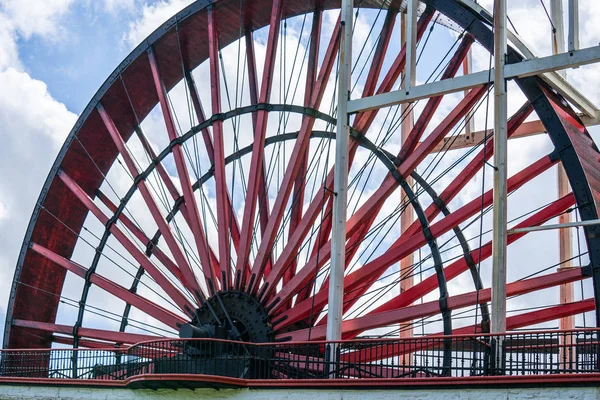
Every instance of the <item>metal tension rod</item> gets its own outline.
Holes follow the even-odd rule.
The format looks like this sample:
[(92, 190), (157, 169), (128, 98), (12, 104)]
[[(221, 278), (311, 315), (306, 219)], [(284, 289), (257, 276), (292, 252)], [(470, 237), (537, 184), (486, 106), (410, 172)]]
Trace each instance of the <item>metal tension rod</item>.
[(595, 220), (578, 221), (560, 224), (545, 225), (511, 229), (506, 232), (510, 235), (530, 232), (551, 230), (558, 229), (565, 229), (574, 227), (600, 225), (600, 219), (593, 219)]
[[(488, 83), (489, 77), (494, 77), (494, 71), (490, 74), (488, 70), (417, 86), (408, 90), (398, 90), (378, 95), (349, 101), (347, 110), (350, 114), (419, 100), (439, 95), (462, 91)], [(600, 45), (588, 48), (520, 62), (504, 66), (505, 79), (543, 74), (543, 73), (582, 66), (600, 61)]]

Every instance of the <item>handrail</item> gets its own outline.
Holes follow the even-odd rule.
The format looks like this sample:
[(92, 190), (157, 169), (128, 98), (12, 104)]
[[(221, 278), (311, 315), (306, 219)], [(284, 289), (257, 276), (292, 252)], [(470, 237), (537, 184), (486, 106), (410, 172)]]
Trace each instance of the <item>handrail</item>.
[[(191, 379), (210, 376), (260, 382), (287, 380), (354, 379), (377, 380), (394, 380), (436, 377), (441, 379), (461, 377), (480, 378), (506, 375), (519, 376), (553, 374), (599, 374), (600, 328), (587, 328), (574, 330), (517, 331), (500, 334), (464, 334), (451, 336), (437, 335), (406, 338), (393, 338), (306, 342), (247, 343), (217, 339), (161, 339), (146, 341), (127, 347), (111, 347), (100, 349), (14, 349), (0, 350), (0, 383), (32, 378), (42, 382), (46, 380), (70, 382), (74, 380), (91, 382), (106, 381), (125, 382), (137, 377), (186, 375)], [(444, 350), (451, 347), (450, 364), (445, 363)], [(500, 361), (493, 357), (499, 345), (504, 356)], [(326, 358), (332, 345), (338, 352), (333, 359)]]

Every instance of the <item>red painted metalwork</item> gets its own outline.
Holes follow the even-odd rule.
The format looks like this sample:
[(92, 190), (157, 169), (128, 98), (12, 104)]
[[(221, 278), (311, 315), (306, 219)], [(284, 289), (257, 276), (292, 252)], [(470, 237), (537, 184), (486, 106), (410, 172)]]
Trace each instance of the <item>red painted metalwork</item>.
[[(114, 236), (144, 269), (150, 274), (173, 301), (183, 310), (191, 312), (194, 308), (184, 295), (172, 284), (152, 262), (120, 229), (115, 223), (110, 225), (110, 231)], [(109, 219), (77, 183), (70, 178), (64, 171), (59, 171), (58, 177), (101, 223), (105, 225), (109, 223)]]
[[(133, 344), (149, 340), (156, 340), (157, 337), (154, 336), (112, 331), (80, 327), (78, 330), (78, 335), (84, 337), (92, 339), (108, 341), (123, 344)], [(57, 333), (69, 335), (73, 334), (73, 326), (24, 320), (14, 320), (13, 324), (18, 327), (35, 329), (53, 333)]]
[[(196, 297), (196, 293), (203, 293), (188, 262), (174, 236), (169, 225), (163, 216), (159, 208), (144, 179), (138, 181), (138, 188), (143, 198), (167, 245), (174, 256), (180, 270), (184, 278), (183, 282)], [(139, 171), (134, 160), (124, 142), (113, 121), (100, 103), (97, 108), (100, 115), (112, 139), (124, 160), (126, 165), (134, 179), (140, 175)], [(143, 238), (146, 239), (144, 234)]]
[[(595, 306), (593, 299), (588, 299), (568, 304), (560, 305), (517, 315), (507, 317), (507, 330), (515, 330), (524, 327), (555, 320), (563, 316), (568, 315), (578, 314), (594, 310)], [(349, 352), (341, 356), (341, 360), (369, 361), (378, 360), (418, 351), (427, 350), (430, 346), (418, 346), (407, 349), (407, 348), (398, 346), (398, 347), (387, 349), (372, 351), (364, 351), (358, 350), (353, 352)], [(453, 336), (467, 335), (472, 334), (481, 327), (467, 326), (453, 330)], [(425, 337), (443, 336), (443, 332), (425, 336)]]
[[(222, 121), (216, 121), (213, 125), (214, 165), (214, 176), (216, 196), (217, 222), (220, 229), (218, 229), (218, 240), (220, 264), (220, 270), (222, 281), (222, 288), (226, 289), (231, 287), (232, 283), (230, 253), (230, 238), (229, 234), (230, 230), (230, 210), (227, 204), (229, 198), (225, 170), (223, 131), (223, 125)], [(209, 56), (211, 91), (212, 113), (217, 114), (221, 112), (221, 99), (218, 44), (218, 33), (215, 12), (213, 8), (208, 9), (208, 28)], [(243, 246), (243, 238), (239, 246)]]
[[(366, 330), (421, 318), (440, 313), (440, 302), (436, 300), (425, 303), (373, 314), (343, 321), (342, 326), (342, 332), (352, 332), (359, 329)], [(573, 270), (563, 271), (507, 284), (507, 296), (514, 296), (583, 279), (581, 268), (574, 268)], [(452, 310), (487, 302), (491, 300), (491, 288), (449, 297), (447, 298), (448, 309)], [(308, 340), (310, 330), (310, 340), (319, 340), (325, 338), (326, 326), (321, 325), (308, 329), (298, 330), (287, 333), (282, 333), (276, 336), (279, 339), (289, 338), (294, 341)]]
[(33, 243), (31, 247), (32, 250), (57, 264), (76, 275), (84, 279), (87, 277), (91, 283), (112, 294), (118, 298), (130, 304), (174, 329), (178, 329), (178, 326), (186, 322), (183, 318), (160, 306), (143, 297), (129, 291), (125, 288), (96, 273), (89, 274), (88, 269), (53, 252), (37, 244)]
[[(317, 77), (318, 67), (318, 58), (321, 35), (322, 13), (321, 9), (316, 9), (313, 16), (310, 44), (308, 55), (307, 75), (306, 80), (304, 102), (304, 107), (309, 107), (312, 94), (312, 89)], [(308, 157), (308, 151), (304, 155), (299, 171), (294, 182), (294, 188), (292, 198), (292, 205), (290, 217), (289, 236), (293, 235), (301, 218), (304, 205), (304, 196), (305, 192), (307, 168), (309, 160)], [(297, 260), (293, 259), (290, 265), (286, 270), (283, 277), (283, 284), (286, 285), (296, 272)], [(291, 305), (291, 301), (284, 306), (288, 309)], [(265, 270), (265, 275), (268, 276), (271, 270)], [(309, 292), (311, 288), (307, 288)]]
[[(431, 275), (404, 292), (382, 304), (368, 314), (373, 314), (407, 306), (435, 290), (438, 284), (436, 275)], [(574, 204), (575, 202), (574, 196), (571, 194), (554, 202), (516, 225), (515, 228), (522, 228), (536, 226), (540, 225), (555, 217)], [(465, 258), (460, 258), (444, 268), (444, 274), (448, 282), (468, 270), (468, 264)], [(477, 249), (472, 250), (470, 254), (474, 263), (478, 263), (492, 256), (492, 244), (490, 240), (489, 242)], [(507, 245), (509, 245), (526, 235), (525, 233), (508, 235)], [(352, 339), (362, 332), (362, 330), (358, 330), (353, 332), (349, 332), (343, 339)]]
[[(427, 138), (419, 148), (403, 163), (396, 169), (401, 176), (408, 176), (420, 162), (428, 155), (430, 151), (471, 108), (483, 95), (487, 91), (487, 87), (481, 87), (472, 90)], [(373, 210), (378, 210), (384, 202), (397, 188), (397, 182), (392, 175), (388, 174), (381, 185), (367, 201), (349, 219), (347, 223), (347, 236), (354, 235), (359, 229), (373, 221)], [(318, 259), (314, 257), (295, 275), (293, 279), (278, 292), (277, 296), (282, 302), (286, 301), (295, 294), (299, 287), (304, 286), (315, 270), (316, 263), (320, 269), (330, 257), (331, 245), (329, 241), (320, 250)], [(267, 277), (267, 282), (277, 283), (279, 276), (273, 274), (277, 271), (281, 271), (284, 267), (278, 268), (279, 260), (271, 276)]]
[[(254, 221), (259, 191), (259, 186), (264, 185), (264, 181), (261, 177), (261, 171), (263, 171), (264, 148), (268, 117), (268, 112), (262, 110), (257, 113), (252, 152), (248, 181), (248, 186), (242, 222), (242, 235), (240, 245), (240, 252), (238, 253), (237, 270), (241, 274), (248, 260), (251, 245), (254, 226)], [(268, 103), (270, 98), (274, 72), (280, 24), (282, 12), (282, 0), (274, 0), (271, 12), (271, 18), (269, 30), (263, 74), (259, 99), (259, 103)], [(266, 194), (266, 189), (262, 189), (263, 194)]]
[[(204, 112), (199, 96), (195, 81), (190, 72), (186, 77), (191, 100), (197, 117), (198, 123), (204, 122), (206, 118)], [(229, 217), (231, 220), (231, 231), (232, 241), (236, 250), (239, 248), (240, 234), (240, 227), (233, 205), (229, 190), (227, 193), (228, 209)], [(211, 164), (214, 164), (214, 148), (209, 128), (202, 129), (202, 134), (208, 156)]]
[[(254, 293), (260, 282), (257, 282), (263, 274), (266, 260), (271, 251), (279, 225), (281, 222), (283, 215), (292, 187), (294, 178), (297, 174), (300, 166), (302, 156), (306, 151), (310, 137), (310, 133), (315, 121), (314, 117), (304, 117), (301, 128), (289, 161), (288, 165), (269, 219), (267, 228), (263, 236), (252, 270), (252, 275), (258, 278), (254, 282), (253, 287), (247, 288)], [(325, 91), (326, 84), (331, 73), (339, 46), (340, 40), (339, 36), (340, 28), (340, 15), (336, 24), (312, 94), (311, 103), (311, 108), (318, 109)]]
[[(203, 272), (206, 280), (216, 286), (217, 282), (212, 277), (212, 261), (209, 254), (209, 245), (201, 223), (198, 209), (194, 195), (189, 174), (188, 173), (181, 145), (174, 145), (172, 151), (183, 191), (183, 195), (191, 224), (191, 228), (198, 251)], [(157, 60), (153, 50), (148, 53), (148, 59), (150, 66), (156, 93), (157, 93), (162, 112), (169, 138), (172, 141), (178, 137), (163, 81), (161, 77)]]
[[(368, 282), (372, 282), (380, 277), (390, 265), (397, 262), (427, 243), (426, 239), (420, 233), (413, 236), (401, 235), (386, 253), (346, 276), (344, 282), (345, 292), (353, 292), (355, 296), (360, 296), (366, 292), (369, 286)], [(483, 202), (483, 207), (489, 206), (492, 201), (492, 190), (485, 193), (483, 201), (479, 198), (475, 199), (431, 226), (430, 231), (435, 238), (447, 232), (474, 215), (480, 210)], [(521, 171), (508, 180), (508, 191), (513, 191), (552, 166), (556, 162), (546, 156)], [(283, 323), (287, 325), (291, 321), (308, 316), (313, 307), (321, 307), (327, 302), (327, 287), (322, 286), (321, 290), (314, 296), (295, 306), (284, 315), (288, 318)], [(285, 287), (277, 295), (281, 296)], [(277, 310), (276, 304), (272, 310)], [(283, 296), (282, 301), (287, 300)]]
[[(184, 276), (174, 262), (156, 245), (152, 243), (151, 239), (147, 237), (145, 233), (132, 221), (125, 215), (122, 212), (119, 216), (119, 220), (136, 238), (150, 249), (152, 255), (155, 255), (156, 257), (167, 269), (171, 273), (181, 282), (185, 282)], [(105, 194), (98, 190), (97, 194), (97, 198), (104, 203), (111, 212), (115, 213), (117, 211), (117, 207)], [(188, 287), (188, 291), (192, 289)]]

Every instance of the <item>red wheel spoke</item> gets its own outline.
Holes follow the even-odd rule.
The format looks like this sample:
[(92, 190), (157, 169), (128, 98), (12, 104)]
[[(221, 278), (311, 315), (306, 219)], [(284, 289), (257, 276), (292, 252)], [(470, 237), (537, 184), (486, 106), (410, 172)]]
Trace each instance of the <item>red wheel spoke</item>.
[[(392, 265), (427, 243), (426, 238), (420, 233), (412, 236), (404, 234), (397, 239), (387, 252), (345, 277), (344, 282), (345, 292), (349, 293), (353, 291), (355, 296), (362, 296), (368, 289), (371, 283), (375, 281)], [(433, 237), (438, 237), (454, 228), (481, 210), (482, 204), (481, 198), (477, 198), (429, 227)], [(540, 174), (557, 162), (546, 156), (508, 179), (508, 190), (513, 191)], [(322, 286), (320, 290), (315, 296), (295, 305), (293, 309), (284, 314), (287, 318), (285, 324), (305, 318), (313, 307), (323, 307), (327, 300), (327, 286)], [(489, 206), (492, 202), (492, 190), (484, 193), (483, 207)], [(278, 294), (282, 302), (288, 299), (283, 296), (285, 287)], [(286, 296), (293, 295), (293, 289), (285, 292)], [(301, 275), (297, 274), (294, 279)]]
[[(305, 116), (287, 167), (274, 204), (257, 256), (252, 270), (252, 274), (255, 278), (252, 287), (247, 288), (253, 292), (259, 286), (267, 259), (271, 252), (279, 226), (281, 222), (294, 180), (298, 172), (304, 154), (307, 148), (313, 126), (315, 121), (314, 117)], [(338, 17), (324, 60), (319, 73), (319, 76), (313, 89), (311, 101), (311, 108), (318, 109), (324, 94), (325, 88), (333, 67), (339, 47), (340, 39), (340, 17)]]
[[(447, 204), (452, 200), (481, 169), (482, 164), (493, 156), (493, 137), (488, 140), (485, 150), (483, 149), (479, 152), (448, 186), (439, 196), (442, 201)], [(516, 133), (525, 120), (533, 110), (532, 104), (526, 103), (514, 114), (508, 122), (507, 133), (509, 138)], [(425, 211), (426, 218), (431, 221), (439, 214), (440, 210), (435, 204), (431, 204)], [(406, 232), (406, 236), (411, 236), (419, 230), (420, 224), (416, 221), (409, 228)]]
[[(183, 275), (177, 266), (157, 245), (153, 244), (150, 238), (132, 221), (125, 215), (122, 212), (119, 216), (119, 221), (141, 242), (149, 248), (151, 252), (167, 269), (171, 273), (176, 276), (179, 281), (185, 284), (185, 280)], [(118, 207), (108, 199), (109, 198), (100, 191), (98, 191), (97, 196), (107, 207), (111, 212), (116, 213)], [(196, 288), (186, 287), (191, 292)]]
[[(580, 301), (563, 305), (556, 306), (508, 317), (506, 318), (507, 331), (513, 330), (546, 322), (555, 320), (562, 317), (584, 313), (595, 309), (594, 299), (587, 299)], [(375, 348), (354, 351), (346, 353), (341, 356), (341, 361), (346, 362), (366, 362), (378, 360), (415, 352), (427, 350), (439, 344), (429, 338), (443, 336), (442, 332), (424, 336), (422, 341), (417, 342), (411, 346), (379, 346)], [(471, 325), (453, 330), (453, 335), (468, 335), (475, 333), (475, 326)]]
[[(405, 160), (408, 155), (412, 153), (442, 100), (444, 96), (430, 98), (413, 129), (404, 144), (398, 156), (399, 160)], [(352, 259), (358, 250), (361, 243), (364, 239), (380, 211), (380, 207), (375, 207), (371, 212), (368, 220), (364, 222), (363, 227), (352, 235), (346, 247), (350, 249), (350, 253), (346, 256), (346, 267), (347, 269)], [(472, 36), (467, 34), (463, 39), (457, 50), (442, 75), (441, 80), (449, 79), (455, 76), (467, 54), (474, 40)], [(372, 92), (364, 92), (363, 97), (372, 95)], [(350, 308), (354, 303), (347, 303), (346, 308)], [(316, 314), (320, 314), (321, 308), (316, 308)], [(374, 84), (367, 85), (365, 89), (372, 87), (374, 88)], [(376, 74), (375, 80), (379, 77)], [(311, 276), (314, 278), (314, 271)]]
[[(320, 230), (320, 234), (311, 253), (311, 258), (315, 257), (321, 246), (328, 241), (331, 228), (332, 208), (330, 197), (333, 186), (333, 166), (329, 172), (324, 185), (327, 189), (315, 196), (300, 224), (301, 229), (298, 234), (289, 238), (287, 245), (278, 261), (278, 268), (285, 268), (289, 263), (289, 257), (296, 254), (303, 239), (321, 211), (321, 197), (327, 201), (327, 207), (324, 213), (325, 217)], [(384, 59), (385, 51), (387, 47), (385, 37), (392, 32), (384, 31), (382, 35), (382, 41), (377, 44), (382, 46), (377, 49), (365, 86), (363, 93), (363, 97), (372, 95), (374, 87), (378, 80)], [(391, 90), (405, 65), (406, 46), (403, 46), (379, 88), (378, 94)], [(353, 124), (353, 128), (361, 132), (367, 131), (379, 111), (370, 111), (358, 114)], [(417, 39), (421, 38), (433, 15), (432, 9), (427, 8), (417, 23)], [(358, 142), (353, 140), (350, 144), (349, 155), (349, 167), (353, 162), (354, 156), (358, 148)], [(312, 288), (312, 283), (309, 283), (299, 294), (297, 302), (307, 298)], [(267, 278), (273, 280), (278, 279), (276, 275)], [(307, 272), (314, 277), (314, 270)], [(275, 286), (269, 280), (270, 289)]]
[[(166, 186), (172, 197), (176, 201), (181, 197), (171, 178), (161, 163), (156, 163), (156, 169), (159, 175)], [(138, 128), (137, 133), (142, 145), (149, 156), (154, 161), (157, 157), (155, 153), (142, 131)], [(220, 279), (218, 271), (218, 261), (212, 249), (208, 245), (208, 249), (215, 280), (220, 282)], [(183, 202), (180, 207), (181, 212), (190, 229), (192, 228), (192, 222), (185, 202)]]
[[(399, 160), (405, 160), (415, 149), (443, 98), (443, 96), (437, 96), (429, 99), (424, 109), (404, 143), (398, 156)], [(466, 34), (462, 40), (457, 50), (450, 61), (441, 78), (441, 80), (449, 79), (454, 77), (462, 64), (469, 51), (474, 40), (470, 34)]]
[[(229, 225), (230, 227), (228, 201), (229, 197), (227, 188), (224, 153), (223, 128), (223, 121), (214, 121), (213, 128), (214, 164), (214, 176), (216, 193), (217, 221), (219, 227), (218, 232), (219, 254), (222, 283), (222, 289), (230, 288), (232, 283), (230, 255), (230, 244)], [(211, 91), (212, 109), (212, 114), (217, 114), (221, 113), (221, 101), (218, 44), (218, 33), (216, 24), (214, 8), (210, 7), (208, 11), (208, 28), (209, 56)]]
[[(440, 313), (440, 307), (439, 300), (388, 311), (343, 321), (342, 328), (343, 333), (355, 331), (359, 329), (366, 330), (421, 318)], [(571, 270), (563, 271), (511, 283), (507, 285), (507, 296), (515, 296), (583, 279), (581, 268), (575, 268)], [(464, 294), (448, 297), (448, 310), (454, 310), (487, 302), (491, 300), (491, 289), (488, 288)], [(324, 339), (327, 327), (323, 325), (288, 333), (283, 333), (275, 337), (280, 338), (289, 337), (293, 340), (307, 340), (309, 332), (312, 340)]]
[[(171, 251), (185, 279), (183, 282), (186, 287), (190, 288), (192, 293), (196, 296), (196, 291), (201, 292), (201, 289), (197, 282), (191, 267), (173, 234), (168, 223), (162, 214), (144, 179), (141, 179), (137, 185), (143, 198), (167, 245)], [(113, 121), (101, 104), (98, 104), (97, 109), (113, 141), (124, 160), (129, 171), (133, 177), (138, 177), (140, 173), (135, 163)]]
[[(313, 16), (312, 28), (308, 58), (306, 83), (305, 87), (304, 106), (309, 107), (313, 88), (317, 75), (319, 47), (321, 34), (322, 14), (321, 9), (315, 9)], [(293, 201), (290, 217), (289, 236), (292, 236), (302, 216), (305, 190), (308, 161), (308, 150), (303, 156), (299, 171), (294, 182), (294, 189), (292, 197)], [(297, 260), (293, 259), (289, 267), (285, 272), (283, 279), (285, 285), (295, 273), (296, 269)], [(268, 275), (270, 271), (265, 271), (265, 275)], [(292, 305), (288, 303), (287, 307)]]
[[(185, 297), (162, 273), (142, 251), (124, 234), (116, 224), (112, 223), (109, 229), (114, 236), (133, 257), (154, 279), (158, 284), (177, 305), (183, 310), (193, 314), (194, 307)], [(101, 223), (105, 225), (109, 223), (109, 219), (77, 183), (72, 180), (62, 169), (57, 175), (68, 188), (88, 209)]]
[[(205, 116), (194, 79), (191, 74), (186, 74), (186, 78), (188, 85), (190, 95), (197, 117), (199, 123), (205, 122)], [(227, 204), (229, 216), (232, 222), (231, 225), (231, 232), (233, 244), (236, 251), (239, 247), (240, 235), (240, 226), (236, 214), (234, 210), (230, 193), (227, 191)], [(202, 129), (202, 134), (210, 162), (214, 165), (214, 149), (212, 139), (210, 133), (209, 128)]]
[[(267, 194), (264, 185), (263, 172), (264, 150), (268, 116), (268, 111), (262, 110), (257, 113), (248, 182), (248, 188), (245, 201), (240, 244), (240, 251), (237, 262), (237, 270), (240, 275), (248, 261), (253, 234), (255, 213), (259, 192), (259, 186), (263, 186), (262, 194)], [(270, 99), (276, 58), (282, 9), (282, 0), (273, 0), (268, 39), (260, 93), (259, 102), (268, 103)]]
[[(183, 195), (191, 225), (190, 227), (193, 234), (205, 278), (209, 283), (218, 284), (211, 278), (212, 272), (212, 261), (209, 252), (209, 247), (207, 239), (200, 221), (199, 211), (196, 203), (190, 178), (185, 161), (182, 148), (180, 144), (176, 144), (172, 149), (177, 171), (183, 191)], [(178, 136), (169, 104), (166, 91), (162, 80), (154, 51), (151, 49), (148, 53), (148, 58), (153, 76), (154, 84), (158, 97), (169, 138), (171, 141), (176, 140)]]
[[(376, 308), (368, 314), (373, 314), (407, 306), (435, 290), (438, 286), (437, 276), (431, 275), (415, 285)], [(515, 226), (515, 228), (522, 228), (540, 225), (560, 214), (575, 203), (575, 199), (573, 195), (569, 194), (537, 212)], [(468, 264), (465, 258), (461, 258), (444, 267), (444, 276), (448, 282), (462, 273), (468, 270)], [(490, 240), (489, 242), (477, 249), (472, 250), (470, 254), (474, 263), (478, 263), (488, 258), (492, 255), (492, 244)], [(507, 246), (525, 236), (525, 233), (508, 235)], [(349, 332), (344, 339), (348, 339), (353, 338), (362, 332), (361, 331)], [(350, 296), (357, 300), (359, 296)], [(326, 317), (321, 322), (326, 322)]]
[[(99, 340), (109, 341), (124, 344), (135, 344), (140, 342), (159, 339), (161, 336), (156, 336), (119, 332), (81, 327), (77, 331), (77, 335), (83, 337)], [(13, 325), (18, 327), (35, 329), (53, 333), (57, 333), (69, 335), (73, 335), (73, 328), (72, 326), (50, 323), (17, 319), (13, 321)]]
[[(451, 129), (457, 122), (461, 120), (472, 107), (481, 97), (487, 91), (487, 87), (480, 87), (472, 90), (427, 138), (419, 148), (398, 167), (398, 171), (401, 176), (408, 176), (414, 169), (426, 156), (429, 152)], [(397, 182), (392, 175), (388, 174), (379, 188), (357, 211), (347, 222), (347, 235), (351, 236), (364, 226), (368, 226), (384, 202), (397, 188)], [(313, 257), (294, 277), (291, 281), (280, 290), (278, 294), (280, 301), (286, 301), (297, 292), (298, 288), (304, 286), (314, 273), (318, 257)], [(330, 257), (331, 244), (329, 242), (320, 249), (318, 260), (318, 268), (322, 267)], [(281, 255), (271, 275), (267, 279), (272, 288), (280, 277), (272, 274), (276, 271), (281, 271), (285, 266), (284, 262), (288, 260)]]
[[(186, 322), (184, 319), (154, 303), (136, 294), (98, 274), (94, 273), (89, 275), (90, 282), (120, 299), (144, 312), (150, 316), (175, 329), (178, 329), (180, 325)], [(57, 264), (76, 275), (84, 279), (88, 276), (88, 269), (53, 252), (37, 244), (33, 243), (31, 247), (32, 250)]]

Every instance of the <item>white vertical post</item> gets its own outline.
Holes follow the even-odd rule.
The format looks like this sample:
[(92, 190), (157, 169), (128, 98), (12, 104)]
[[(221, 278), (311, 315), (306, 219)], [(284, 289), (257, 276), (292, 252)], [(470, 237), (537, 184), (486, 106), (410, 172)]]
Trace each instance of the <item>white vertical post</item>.
[[(494, 11), (494, 57), (495, 63), (494, 82), (494, 164), (496, 168), (494, 176), (493, 202), (493, 265), (492, 288), (492, 314), (491, 329), (493, 333), (503, 334), (506, 330), (506, 259), (507, 237), (507, 107), (506, 84), (504, 73), (505, 57), (507, 49), (506, 21), (507, 17), (506, 0), (495, 0)], [(503, 369), (502, 362), (502, 342), (501, 337), (497, 344), (496, 361), (496, 368)]]
[[(339, 64), (338, 97), (336, 147), (336, 153), (334, 173), (334, 190), (331, 261), (328, 306), (328, 315), (326, 337), (327, 341), (337, 341), (341, 339), (343, 306), (345, 260), (348, 168), (349, 117), (347, 111), (347, 105), (349, 98), (352, 58), (352, 28), (353, 0), (342, 0), (341, 17)], [(330, 370), (332, 373), (336, 363), (337, 346), (331, 345), (329, 354), (331, 365)], [(333, 373), (330, 377), (336, 377)]]
[[(551, 0), (550, 6), (551, 12), (551, 17), (553, 28), (554, 28), (552, 36), (552, 44), (553, 54), (559, 54), (565, 52), (565, 39), (564, 32), (563, 11), (563, 7), (562, 0)], [(566, 70), (562, 70), (557, 72), (564, 78), (566, 78)]]
[(579, 50), (579, 13), (578, 0), (569, 0), (568, 6), (569, 6), (569, 24), (568, 47), (569, 51)]
[[(553, 54), (565, 53), (563, 12), (562, 1), (558, 0), (553, 0), (551, 4), (551, 12), (554, 28), (553, 41), (552, 45)], [(559, 261), (563, 262), (557, 270), (560, 271), (568, 269), (572, 267), (572, 262), (568, 261), (572, 256), (571, 230), (566, 229), (558, 231), (559, 249)], [(558, 197), (560, 198), (570, 193), (570, 189), (567, 175), (562, 164), (560, 162), (557, 167), (557, 175)], [(561, 304), (571, 303), (574, 299), (573, 294), (573, 283), (565, 283), (560, 286), (559, 296)], [(560, 337), (559, 363), (564, 358), (571, 349), (564, 347), (571, 344), (570, 337), (564, 338)], [(571, 316), (559, 319), (559, 329), (564, 330), (574, 328), (574, 318)], [(571, 48), (571, 43), (573, 23), (571, 19), (572, 11), (573, 1), (569, 0), (569, 48)], [(559, 216), (559, 223), (563, 224), (571, 222), (570, 214), (566, 213)], [(566, 69), (558, 72), (566, 79)]]
[(409, 88), (414, 86), (416, 81), (416, 48), (417, 26), (417, 20), (418, 0), (407, 0), (406, 19), (406, 52), (405, 75), (405, 88)]
[[(474, 143), (474, 138), (473, 140), (472, 133), (476, 130), (474, 125), (475, 121), (473, 117), (474, 113), (472, 112), (468, 112), (465, 118), (466, 119), (465, 130), (465, 135), (468, 143)], [(472, 71), (472, 51), (473, 50), (469, 49), (465, 58), (463, 62), (463, 75), (469, 75)], [(465, 89), (464, 94), (465, 98), (470, 91)]]

